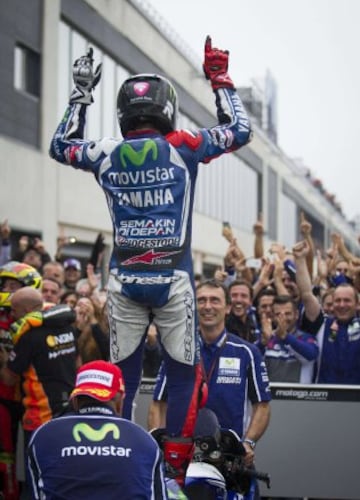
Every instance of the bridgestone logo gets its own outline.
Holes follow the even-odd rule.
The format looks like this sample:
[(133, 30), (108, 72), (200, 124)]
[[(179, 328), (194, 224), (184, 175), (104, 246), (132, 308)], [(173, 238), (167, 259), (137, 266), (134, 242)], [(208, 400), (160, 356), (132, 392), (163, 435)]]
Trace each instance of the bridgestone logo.
[(62, 448), (61, 453), (61, 458), (72, 456), (110, 456), (125, 457), (129, 458), (131, 454), (132, 450), (131, 448), (118, 447), (114, 446), (70, 446)]
[(76, 381), (76, 386), (83, 384), (87, 384), (91, 383), (100, 384), (110, 387), (112, 386), (114, 375), (101, 370), (92, 369), (90, 370), (86, 370), (78, 374)]

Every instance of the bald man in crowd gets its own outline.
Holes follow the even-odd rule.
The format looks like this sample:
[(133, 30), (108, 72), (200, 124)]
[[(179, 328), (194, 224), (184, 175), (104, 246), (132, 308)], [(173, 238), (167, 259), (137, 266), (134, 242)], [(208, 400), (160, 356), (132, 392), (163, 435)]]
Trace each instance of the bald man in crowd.
[(40, 291), (25, 286), (13, 294), (11, 300), (12, 313), (17, 322), (12, 325), (14, 347), (9, 355), (3, 348), (0, 352), (0, 379), (9, 386), (14, 385), (22, 378), (23, 400), (24, 412), (22, 422), (24, 437), (25, 450), (32, 434), (40, 425), (63, 412), (68, 407), (68, 399), (75, 382), (77, 363), (77, 349), (73, 323), (75, 319), (75, 313), (67, 306), (55, 306), (43, 312), (43, 299)]
[(28, 313), (36, 311), (41, 311), (43, 307), (43, 299), (42, 295), (40, 291), (29, 287), (23, 287), (18, 290), (12, 295), (11, 300), (11, 309), (12, 315), (16, 321), (24, 316)]

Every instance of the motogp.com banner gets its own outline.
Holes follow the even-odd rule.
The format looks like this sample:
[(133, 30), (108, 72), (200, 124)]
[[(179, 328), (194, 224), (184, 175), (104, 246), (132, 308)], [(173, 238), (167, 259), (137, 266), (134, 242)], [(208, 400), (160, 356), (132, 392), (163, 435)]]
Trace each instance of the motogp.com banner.
[(360, 386), (338, 385), (306, 385), (275, 384), (270, 384), (271, 388), (272, 398), (277, 400), (316, 401), (349, 401), (360, 402)]

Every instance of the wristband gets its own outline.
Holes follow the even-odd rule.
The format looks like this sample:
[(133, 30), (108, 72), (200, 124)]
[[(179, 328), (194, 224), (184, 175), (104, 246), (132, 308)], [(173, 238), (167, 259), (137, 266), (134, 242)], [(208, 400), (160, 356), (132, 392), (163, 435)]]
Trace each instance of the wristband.
[(244, 439), (243, 442), (249, 444), (249, 446), (250, 446), (252, 450), (254, 450), (256, 446), (256, 442), (253, 440), (246, 438), (248, 439)]

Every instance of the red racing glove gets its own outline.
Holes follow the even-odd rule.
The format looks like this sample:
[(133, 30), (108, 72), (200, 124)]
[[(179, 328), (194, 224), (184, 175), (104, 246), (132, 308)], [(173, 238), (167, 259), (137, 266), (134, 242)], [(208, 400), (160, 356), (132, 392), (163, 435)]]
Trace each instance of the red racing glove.
[(228, 67), (229, 51), (225, 51), (212, 47), (211, 37), (207, 36), (205, 43), (204, 58), (203, 69), (206, 79), (210, 80), (213, 90), (221, 88), (235, 88), (235, 87), (228, 73)]

